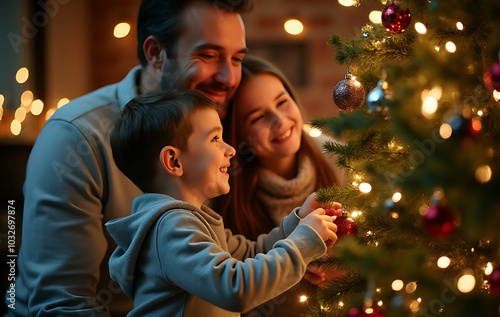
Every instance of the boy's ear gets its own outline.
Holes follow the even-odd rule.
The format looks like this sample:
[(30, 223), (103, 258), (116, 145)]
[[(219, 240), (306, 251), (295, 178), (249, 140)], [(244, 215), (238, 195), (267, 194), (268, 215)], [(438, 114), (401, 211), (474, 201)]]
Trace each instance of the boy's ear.
[(170, 174), (174, 176), (180, 177), (183, 173), (183, 169), (179, 159), (179, 150), (172, 146), (168, 145), (163, 148), (160, 153), (160, 160), (165, 171)]

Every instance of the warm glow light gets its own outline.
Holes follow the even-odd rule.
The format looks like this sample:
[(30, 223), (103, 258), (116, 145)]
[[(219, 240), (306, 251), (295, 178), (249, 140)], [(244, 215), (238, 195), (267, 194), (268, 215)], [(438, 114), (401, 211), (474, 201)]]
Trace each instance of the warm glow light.
[(424, 116), (429, 118), (430, 117), (435, 113), (438, 107), (438, 103), (436, 99), (434, 97), (430, 96), (428, 96), (424, 101), (422, 105), (422, 113)]
[(284, 28), (286, 32), (292, 35), (297, 35), (303, 32), (304, 27), (301, 21), (300, 21), (296, 19), (290, 19), (286, 21), (284, 25)]
[(493, 96), (496, 102), (497, 100), (497, 103), (500, 99), (500, 92), (496, 90), (493, 91)]
[(457, 22), (456, 25), (457, 29), (461, 31), (464, 29), (464, 26), (462, 22)]
[(476, 281), (475, 276), (470, 273), (466, 273), (460, 277), (457, 283), (457, 287), (460, 292), (464, 293), (468, 293), (472, 291), (474, 289)]
[(415, 301), (412, 301), (410, 305), (409, 306), (409, 307), (411, 311), (411, 312), (416, 313), (419, 311), (419, 303), (416, 299)]
[(422, 34), (426, 34), (427, 30), (424, 24), (420, 22), (416, 22), (418, 23), (415, 23), (415, 28), (418, 33)]
[(446, 50), (451, 53), (457, 52), (456, 51), (456, 46), (453, 42), (449, 41), (445, 44), (445, 46)]
[(439, 131), (440, 136), (444, 139), (447, 139), (451, 137), (452, 133), (452, 128), (449, 124), (445, 123), (441, 125)]
[(379, 306), (382, 306), (383, 304), (383, 300), (382, 302), (381, 300), (377, 302), (378, 307)]
[(369, 315), (373, 313), (374, 312), (373, 308), (366, 308), (365, 311), (365, 313)]
[(116, 38), (121, 38), (126, 37), (129, 33), (131, 29), (131, 26), (127, 23), (123, 22), (118, 24), (114, 27), (114, 29), (113, 33)]
[(15, 113), (14, 118), (21, 123), (25, 120), (27, 111), (22, 107), (20, 107), (16, 109)]
[(309, 135), (312, 137), (317, 137), (321, 136), (322, 132), (320, 129), (315, 128), (311, 128), (310, 132), (309, 130)]
[(397, 212), (393, 212), (392, 211), (391, 216), (393, 219), (398, 219), (399, 218), (399, 214)]
[(27, 68), (25, 67), (23, 67), (19, 69), (16, 74), (16, 81), (20, 84), (24, 83), (28, 80), (29, 76), (29, 72)]
[(450, 258), (449, 258), (445, 256), (441, 256), (438, 260), (437, 262), (437, 266), (440, 268), (444, 269), (448, 267), (449, 266), (451, 262)]
[(417, 283), (415, 282), (411, 282), (407, 284), (405, 288), (406, 292), (410, 294), (414, 292), (417, 288)]
[(2, 108), (5, 100), (5, 98), (3, 94), (0, 94), (0, 108)]
[(301, 297), (300, 295), (299, 301), (302, 302), (306, 302), (308, 298), (306, 297), (308, 296), (303, 295)]
[(483, 111), (482, 110), (478, 110), (477, 113), (478, 116), (482, 116), (483, 115)]
[(360, 211), (355, 211), (351, 213), (351, 217), (354, 218), (355, 218), (362, 215), (362, 212)]
[(478, 167), (475, 172), (476, 180), (480, 183), (486, 183), (491, 180), (492, 175), (492, 171), (490, 166), (486, 165), (481, 165), (483, 166)]
[(49, 120), (52, 115), (53, 115), (56, 110), (56, 108), (51, 108), (47, 110), (45, 117), (46, 120)]
[(402, 290), (404, 286), (404, 282), (403, 281), (398, 279), (399, 280), (394, 280), (391, 285), (392, 289), (397, 292), (398, 291)]
[(370, 184), (368, 183), (361, 183), (359, 186), (359, 190), (363, 193), (368, 193), (370, 192), (372, 188)]
[(371, 22), (379, 24), (383, 22), (382, 21), (381, 15), (382, 17), (382, 12), (377, 10), (373, 10), (375, 11), (371, 11), (369, 15), (369, 18)]
[(31, 109), (32, 114), (36, 116), (40, 114), (43, 110), (44, 104), (40, 99), (37, 99), (33, 101)]
[(339, 4), (340, 4), (347, 7), (354, 6), (352, 5), (356, 4), (356, 2), (355, 0), (338, 0)]
[(493, 266), (491, 262), (488, 262), (486, 266), (484, 271), (485, 273), (485, 275), (490, 276), (493, 271)]
[(438, 53), (440, 51), (440, 47), (439, 46), (435, 46), (435, 49)]
[(63, 98), (59, 100), (57, 106), (58, 109), (70, 102), (71, 101), (67, 98)]
[(341, 302), (339, 302), (339, 306), (342, 307), (344, 306), (344, 304), (341, 300)]
[(392, 197), (392, 201), (395, 203), (399, 202), (402, 198), (402, 194), (399, 192), (395, 192), (397, 193), (394, 193)]
[(11, 133), (16, 136), (20, 134), (21, 130), (21, 123), (19, 121), (15, 120), (13, 120), (10, 127)]
[(34, 96), (32, 92), (30, 90), (25, 90), (21, 96), (21, 104), (24, 106), (29, 107), (33, 101)]

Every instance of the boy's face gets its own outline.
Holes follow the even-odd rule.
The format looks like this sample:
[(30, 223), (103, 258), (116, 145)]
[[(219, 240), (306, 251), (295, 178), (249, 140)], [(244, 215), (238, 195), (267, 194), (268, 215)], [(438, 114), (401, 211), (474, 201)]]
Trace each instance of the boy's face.
[(193, 127), (193, 132), (188, 138), (186, 150), (180, 152), (179, 158), (183, 167), (183, 179), (185, 187), (192, 191), (193, 197), (197, 197), (197, 203), (203, 203), (205, 200), (225, 194), (229, 193), (229, 175), (226, 171), (230, 165), (230, 159), (235, 155), (235, 149), (222, 140), (222, 127), (217, 110), (210, 108), (195, 111), (191, 116), (191, 123)]
[(245, 55), (246, 49), (245, 29), (240, 14), (226, 12), (213, 5), (202, 2), (195, 2), (186, 9), (181, 19), (182, 27), (183, 28), (178, 40), (174, 56), (169, 57), (170, 66), (164, 72), (162, 82), (162, 89), (179, 88), (197, 90), (215, 101), (219, 104), (218, 110), (221, 116), (224, 117), (227, 104), (241, 80), (241, 61)]

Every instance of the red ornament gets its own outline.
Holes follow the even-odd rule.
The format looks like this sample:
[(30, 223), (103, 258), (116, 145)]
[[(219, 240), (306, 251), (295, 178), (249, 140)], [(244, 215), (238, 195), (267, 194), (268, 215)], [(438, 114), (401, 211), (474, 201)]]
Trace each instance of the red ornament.
[(440, 239), (445, 237), (452, 233), (456, 228), (456, 221), (455, 216), (452, 210), (446, 206), (439, 204), (433, 205), (428, 208), (426, 215), (423, 216), (423, 221), (424, 227), (429, 234), (436, 238)]
[(500, 62), (496, 62), (491, 66), (489, 75), (491, 79), (491, 85), (494, 90), (500, 91)]
[(376, 307), (368, 308), (364, 309), (353, 307), (348, 312), (347, 317), (385, 317), (384, 312), (380, 309)]
[(357, 226), (353, 219), (348, 217), (346, 211), (343, 211), (342, 215), (341, 216), (336, 218), (334, 222), (337, 226), (337, 237), (340, 238), (345, 235), (356, 236), (358, 231)]
[(489, 277), (490, 290), (490, 294), (495, 295), (493, 296), (499, 297), (500, 295), (500, 267), (496, 267), (492, 272)]
[(402, 33), (407, 29), (410, 24), (411, 20), (411, 13), (407, 10), (402, 10), (396, 3), (392, 3), (382, 11), (382, 23), (386, 30), (392, 33)]

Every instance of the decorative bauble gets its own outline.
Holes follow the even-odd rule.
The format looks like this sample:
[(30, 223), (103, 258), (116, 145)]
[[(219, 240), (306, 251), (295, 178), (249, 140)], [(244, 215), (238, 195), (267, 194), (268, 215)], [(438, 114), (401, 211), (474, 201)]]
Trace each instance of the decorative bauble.
[(489, 276), (490, 294), (491, 294), (498, 297), (500, 296), (500, 267), (496, 267)]
[(363, 87), (360, 82), (352, 78), (353, 75), (347, 74), (344, 79), (337, 84), (333, 90), (333, 99), (335, 103), (340, 109), (348, 111), (352, 111), (358, 109), (363, 105), (365, 98), (365, 91)]
[(334, 224), (338, 225), (337, 226), (337, 232), (336, 234), (338, 238), (340, 238), (345, 235), (356, 236), (358, 231), (357, 226), (354, 220), (353, 219), (348, 217), (346, 211), (343, 211), (341, 216), (337, 217), (334, 221)]
[(457, 226), (454, 212), (448, 207), (442, 204), (437, 204), (429, 207), (426, 214), (423, 217), (423, 221), (424, 227), (428, 233), (434, 237), (439, 239), (444, 238), (454, 232)]
[(402, 10), (397, 4), (393, 2), (387, 7), (383, 10), (382, 15), (382, 23), (386, 30), (392, 33), (402, 33), (407, 29), (410, 24), (411, 20), (411, 13), (407, 10)]
[(360, 308), (352, 307), (354, 308), (349, 309), (347, 316), (348, 317), (385, 317), (384, 312), (380, 309), (376, 307), (364, 309)]
[(386, 95), (384, 90), (382, 86), (383, 86), (383, 80), (380, 80), (376, 88), (375, 88), (369, 92), (366, 98), (366, 102), (368, 109), (368, 113), (381, 113), (386, 111), (384, 104), (383, 104), (385, 100)]
[(494, 90), (500, 91), (500, 62), (496, 62), (491, 66), (490, 71), (491, 85)]

